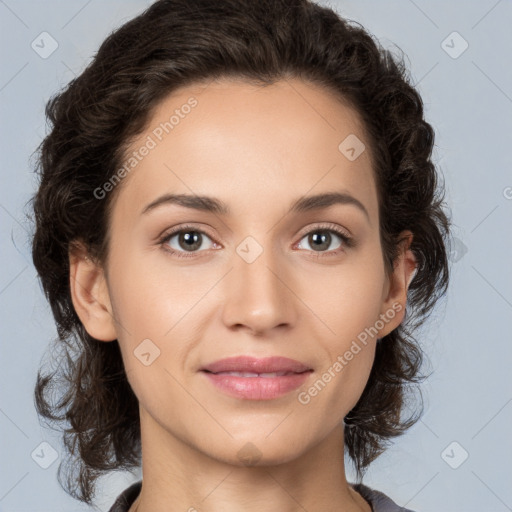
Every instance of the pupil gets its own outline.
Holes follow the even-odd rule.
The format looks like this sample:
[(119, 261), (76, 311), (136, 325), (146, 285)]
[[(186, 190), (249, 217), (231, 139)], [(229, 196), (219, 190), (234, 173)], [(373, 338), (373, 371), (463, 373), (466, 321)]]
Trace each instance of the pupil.
[[(192, 231), (186, 232), (182, 234), (180, 238), (180, 242), (184, 241), (185, 243), (183, 247), (186, 251), (191, 251), (200, 247), (201, 243), (200, 242), (200, 233)], [(192, 235), (189, 234), (192, 233)]]
[(329, 232), (323, 231), (317, 232), (319, 233), (323, 233), (319, 235), (317, 234), (310, 235), (310, 241), (312, 240), (313, 241), (312, 245), (316, 246), (316, 247), (321, 249), (322, 251), (327, 250), (330, 244), (330, 240), (331, 236)]

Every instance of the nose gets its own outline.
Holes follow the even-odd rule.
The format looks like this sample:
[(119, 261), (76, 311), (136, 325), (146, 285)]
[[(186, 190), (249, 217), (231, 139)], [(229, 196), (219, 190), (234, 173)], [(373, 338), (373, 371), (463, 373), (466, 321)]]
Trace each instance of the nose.
[(224, 297), (223, 320), (226, 326), (231, 329), (244, 329), (257, 336), (265, 336), (277, 328), (281, 330), (292, 327), (298, 318), (297, 309), (299, 302), (293, 292), (293, 277), (282, 260), (278, 262), (269, 249), (265, 249), (254, 261), (250, 262), (234, 253), (234, 265), (224, 281)]

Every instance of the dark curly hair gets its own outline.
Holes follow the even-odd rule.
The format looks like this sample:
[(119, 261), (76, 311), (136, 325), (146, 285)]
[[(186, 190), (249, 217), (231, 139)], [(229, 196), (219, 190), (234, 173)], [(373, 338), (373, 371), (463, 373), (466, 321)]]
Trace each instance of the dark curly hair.
[[(69, 282), (69, 250), (74, 241), (83, 240), (91, 255), (103, 264), (108, 254), (110, 212), (119, 186), (102, 201), (93, 193), (111, 178), (124, 160), (124, 153), (131, 140), (144, 130), (157, 104), (177, 88), (199, 82), (230, 77), (261, 85), (296, 77), (332, 92), (359, 113), (367, 133), (378, 192), (381, 244), (387, 273), (391, 272), (399, 250), (401, 231), (410, 230), (414, 235), (411, 247), (419, 266), (408, 292), (407, 315), (400, 326), (377, 342), (374, 364), (363, 394), (345, 419), (345, 445), (360, 481), (368, 465), (383, 452), (391, 438), (402, 434), (422, 416), (423, 402), (405, 419), (401, 413), (412, 397), (422, 396), (418, 386), (424, 354), (413, 334), (430, 313), (437, 300), (446, 292), (448, 277), (447, 245), (451, 224), (444, 210), (444, 191), (431, 158), (435, 132), (424, 119), (422, 99), (411, 83), (404, 62), (385, 49), (358, 23), (340, 18), (334, 11), (307, 0), (157, 0), (141, 14), (109, 34), (85, 70), (48, 101), (45, 112), (52, 129), (37, 148), (37, 170), (41, 181), (32, 201), (34, 213), (33, 260), (54, 316), (58, 332), (53, 357), (60, 365), (49, 372), (40, 367), (35, 388), (35, 409), (51, 425), (65, 421), (64, 440), (70, 465), (59, 465), (58, 480), (68, 494), (91, 505), (97, 478), (107, 471), (135, 468), (141, 461), (139, 404), (127, 380), (118, 343), (100, 343), (87, 333), (73, 308)], [(64, 466), (68, 468), (65, 484), (60, 477)]]

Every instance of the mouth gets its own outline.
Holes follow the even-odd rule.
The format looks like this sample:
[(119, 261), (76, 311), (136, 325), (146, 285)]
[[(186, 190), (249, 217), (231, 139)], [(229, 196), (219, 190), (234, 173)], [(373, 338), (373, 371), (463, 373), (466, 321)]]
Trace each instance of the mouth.
[(210, 364), (200, 370), (217, 389), (225, 394), (236, 398), (250, 400), (268, 400), (277, 398), (286, 394), (302, 385), (313, 371), (313, 369), (298, 361), (283, 357), (271, 357), (260, 359), (244, 356), (232, 358), (223, 359)]
[(257, 358), (249, 356), (239, 356), (219, 360), (204, 366), (201, 370), (217, 374), (233, 372), (238, 373), (256, 374), (289, 373), (300, 373), (313, 369), (307, 365), (296, 360), (285, 357), (277, 356), (261, 358)]
[(215, 374), (216, 375), (231, 375), (241, 377), (246, 377), (250, 378), (259, 377), (267, 378), (280, 377), (287, 375), (293, 375), (297, 372), (267, 372), (261, 373), (247, 372), (237, 371), (215, 372), (209, 372), (207, 369), (206, 372)]

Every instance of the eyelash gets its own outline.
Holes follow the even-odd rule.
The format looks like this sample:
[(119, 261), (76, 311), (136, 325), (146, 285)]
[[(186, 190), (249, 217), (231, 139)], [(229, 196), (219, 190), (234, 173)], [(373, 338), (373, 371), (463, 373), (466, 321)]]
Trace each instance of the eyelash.
[[(177, 251), (168, 247), (169, 240), (175, 235), (184, 232), (193, 232), (208, 236), (210, 239), (214, 239), (208, 233), (191, 225), (184, 225), (176, 229), (163, 235), (158, 242), (164, 249), (168, 253), (179, 258), (190, 258), (197, 257), (196, 254), (204, 251), (193, 251), (188, 254), (183, 251)], [(346, 250), (355, 247), (355, 240), (335, 225), (328, 224), (324, 224), (315, 227), (302, 235), (299, 242), (305, 237), (313, 233), (324, 231), (333, 232), (340, 237)], [(319, 251), (308, 251), (313, 253), (315, 258), (319, 258), (336, 256), (345, 249), (340, 248), (335, 250), (318, 252)]]

